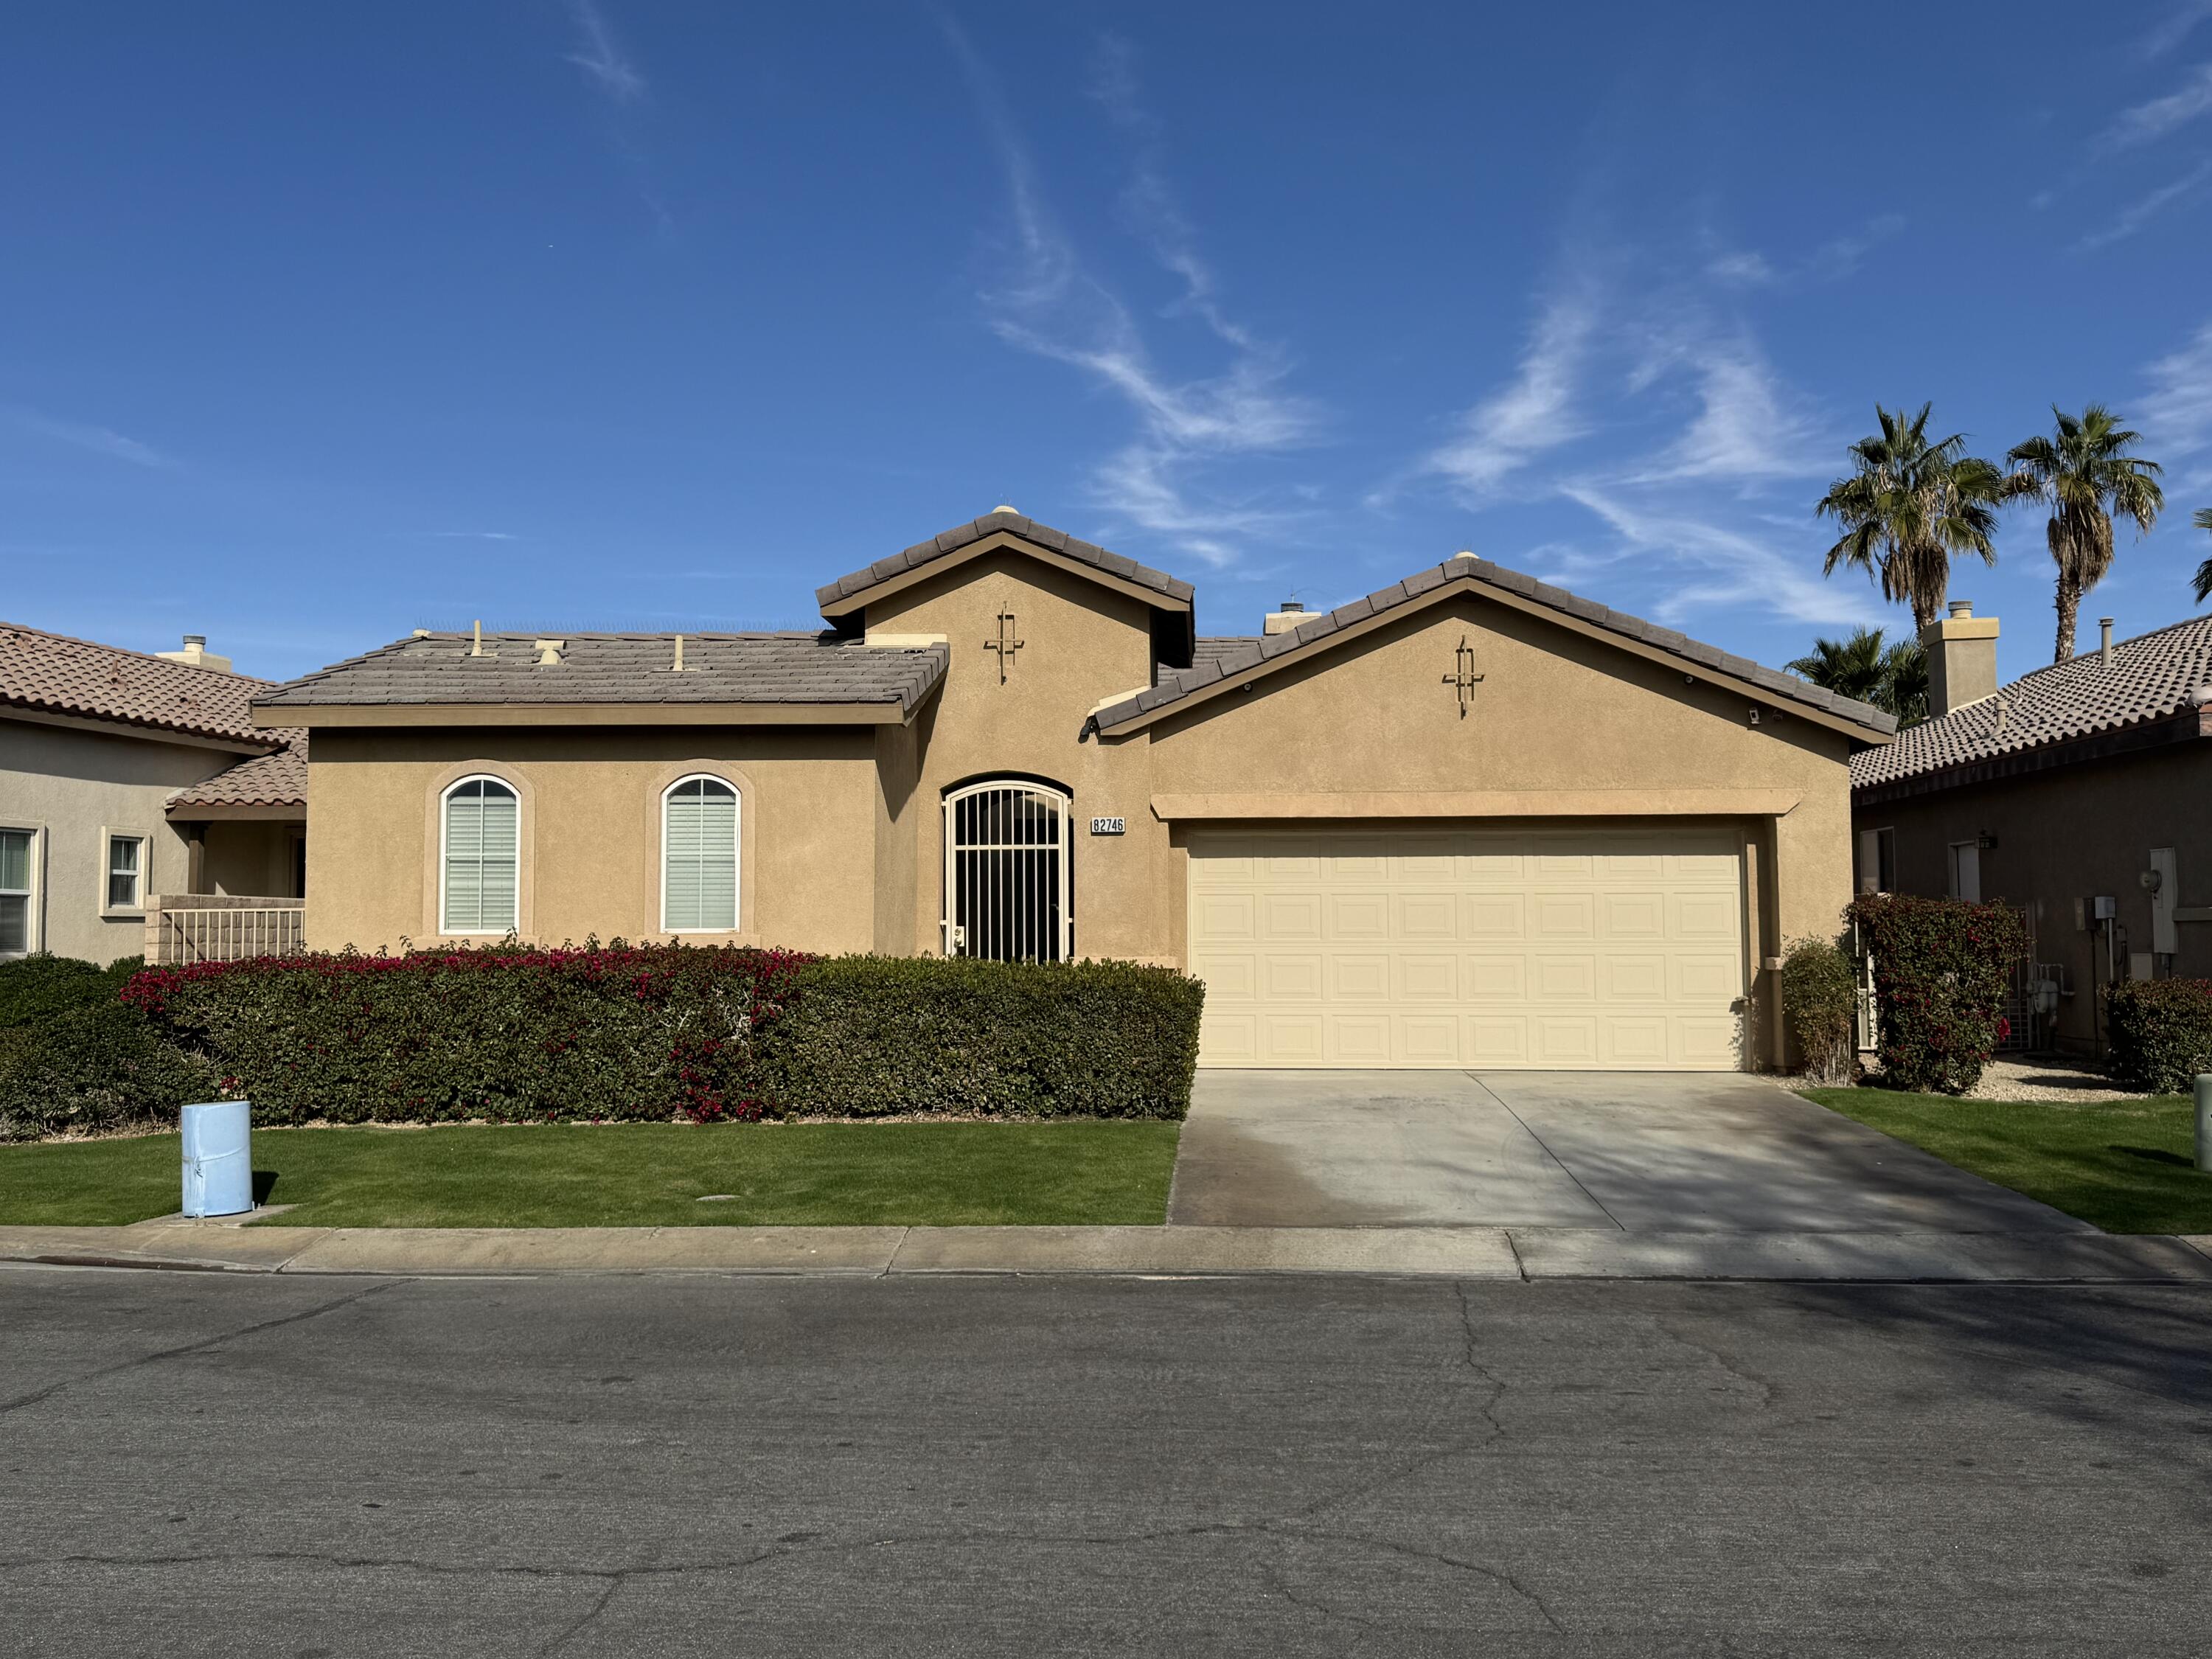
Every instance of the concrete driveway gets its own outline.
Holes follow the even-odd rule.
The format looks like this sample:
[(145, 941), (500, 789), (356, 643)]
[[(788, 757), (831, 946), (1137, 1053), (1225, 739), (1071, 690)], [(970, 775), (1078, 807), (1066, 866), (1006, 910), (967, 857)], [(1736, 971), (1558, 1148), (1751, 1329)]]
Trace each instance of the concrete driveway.
[(2095, 1232), (2087, 1224), (1967, 1173), (1759, 1079), (1741, 1075), (1418, 1072), (1201, 1072), (1178, 1159), (1168, 1219), (1178, 1224), (1310, 1227), (1476, 1226), (1656, 1233), (1967, 1233)]

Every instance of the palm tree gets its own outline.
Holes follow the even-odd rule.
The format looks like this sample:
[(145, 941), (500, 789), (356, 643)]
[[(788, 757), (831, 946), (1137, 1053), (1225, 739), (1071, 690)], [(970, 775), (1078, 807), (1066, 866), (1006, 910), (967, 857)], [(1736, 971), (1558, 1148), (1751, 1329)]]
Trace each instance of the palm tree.
[[(2212, 559), (2208, 559), (2200, 565), (2194, 579), (2195, 599), (2201, 604), (2212, 593)], [(2212, 508), (2199, 509), (2194, 515), (2192, 522), (2196, 527), (2212, 532)]]
[(1927, 717), (1927, 664), (1922, 647), (1913, 639), (1886, 643), (1883, 629), (1861, 627), (1844, 641), (1816, 638), (1813, 653), (1787, 664), (1789, 671), (1817, 685), (1896, 715), (1901, 726), (1917, 724)]
[(2112, 518), (2131, 518), (2140, 536), (2151, 530), (2163, 505), (2157, 464), (2127, 454), (2140, 435), (2118, 426), (2116, 417), (2102, 404), (2092, 404), (2077, 418), (2054, 407), (2056, 436), (2035, 436), (2014, 447), (2007, 456), (2014, 469), (2007, 494), (2043, 501), (2051, 507), (2046, 539), (2057, 569), (2055, 662), (2073, 657), (2080, 599), (2109, 572), (2114, 555)]
[(1972, 552), (1994, 565), (1995, 506), (2005, 497), (2005, 477), (1992, 462), (1966, 455), (1963, 434), (1931, 442), (1925, 433), (1932, 405), (1925, 404), (1915, 416), (1876, 406), (1881, 432), (1850, 446), (1856, 471), (1833, 484), (1817, 506), (1819, 514), (1837, 519), (1845, 532), (1826, 555), (1824, 574), (1848, 563), (1878, 578), (1886, 598), (1910, 605), (1917, 630), (1934, 620), (1947, 595), (1950, 558), (1955, 553)]

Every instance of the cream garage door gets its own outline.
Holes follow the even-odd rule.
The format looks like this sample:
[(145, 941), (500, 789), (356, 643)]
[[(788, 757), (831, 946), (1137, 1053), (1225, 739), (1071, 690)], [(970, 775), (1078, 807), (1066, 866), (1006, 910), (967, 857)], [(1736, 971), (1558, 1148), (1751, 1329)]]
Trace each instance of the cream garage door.
[(1639, 833), (1465, 831), (1361, 834), (1331, 831), (1203, 835), (1190, 846), (1189, 951), (1193, 972), (1206, 982), (1200, 1065), (1217, 1067), (1485, 1067), (1729, 1070), (1741, 1064), (1743, 874), (1740, 838), (1726, 830)]

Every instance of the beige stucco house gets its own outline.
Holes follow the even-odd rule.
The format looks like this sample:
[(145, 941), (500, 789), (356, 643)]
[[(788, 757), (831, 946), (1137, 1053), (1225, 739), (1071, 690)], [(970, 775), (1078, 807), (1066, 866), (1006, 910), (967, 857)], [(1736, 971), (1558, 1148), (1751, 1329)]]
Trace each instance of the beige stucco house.
[(1999, 686), (1996, 655), (1999, 623), (1960, 601), (1922, 635), (1929, 658), (1932, 719), (1852, 761), (1859, 884), (1864, 889), (2012, 902), (2025, 912), (2033, 946), (2011, 1011), (2019, 1042), (2092, 1053), (2101, 1046), (2097, 988), (2114, 979), (2212, 975), (2212, 617), (2197, 617), (2116, 643), (2105, 618), (2099, 648)]
[(1191, 586), (1002, 508), (821, 588), (821, 633), (681, 635), (419, 633), (258, 697), (264, 726), (311, 730), (308, 942), (322, 948), (476, 939), (693, 938), (846, 951), (1131, 958), (1181, 967), (1207, 982), (1203, 1061), (1212, 1066), (1732, 1068), (1774, 1057), (1778, 1022), (1755, 1018), (1784, 939), (1832, 929), (1851, 888), (1848, 759), (1893, 730), (1881, 714), (1465, 554), (1322, 616), (1285, 611), (1252, 636), (1200, 636)]
[(103, 963), (145, 953), (167, 901), (197, 895), (204, 909), (298, 905), (304, 873), (306, 733), (259, 727), (250, 711), (253, 696), (276, 689), (271, 682), (236, 675), (195, 635), (178, 652), (147, 654), (14, 624), (0, 623), (0, 959), (41, 951)]

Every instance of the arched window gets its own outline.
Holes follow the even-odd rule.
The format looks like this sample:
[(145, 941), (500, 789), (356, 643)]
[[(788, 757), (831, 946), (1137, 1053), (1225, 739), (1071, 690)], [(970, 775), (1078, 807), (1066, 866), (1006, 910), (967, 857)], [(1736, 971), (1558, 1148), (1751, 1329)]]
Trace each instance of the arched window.
[(702, 775), (685, 777), (670, 787), (663, 794), (663, 880), (662, 929), (666, 932), (727, 932), (738, 929), (740, 800), (736, 788), (721, 779)]
[(514, 788), (495, 778), (475, 775), (455, 783), (444, 793), (441, 805), (441, 927), (447, 933), (507, 933), (518, 925), (520, 801)]
[(953, 791), (945, 798), (945, 954), (1009, 961), (1060, 961), (1073, 954), (1071, 834), (1069, 793), (1055, 787), (1024, 779), (986, 780)]

